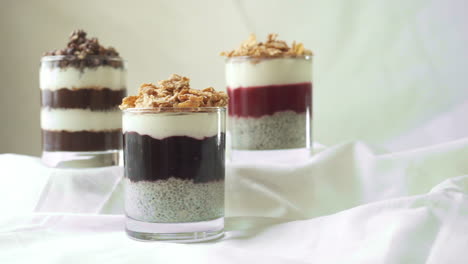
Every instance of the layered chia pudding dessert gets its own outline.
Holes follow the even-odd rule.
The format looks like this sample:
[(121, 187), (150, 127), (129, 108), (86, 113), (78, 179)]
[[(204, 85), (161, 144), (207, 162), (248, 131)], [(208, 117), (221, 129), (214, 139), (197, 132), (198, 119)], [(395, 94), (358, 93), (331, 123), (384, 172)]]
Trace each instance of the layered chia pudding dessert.
[(223, 235), (224, 221), (225, 136), (225, 107), (227, 103), (227, 95), (223, 92), (217, 92), (212, 87), (201, 90), (191, 88), (188, 78), (173, 74), (168, 80), (159, 81), (157, 85), (144, 83), (139, 89), (138, 95), (125, 97), (120, 107), (123, 111), (124, 154), (125, 174), (124, 180), (125, 194), (126, 231), (130, 237), (142, 240), (155, 240), (189, 242), (215, 239)]
[(97, 167), (114, 165), (118, 164), (119, 156), (119, 151), (122, 147), (121, 138), (121, 113), (118, 107), (126, 93), (126, 71), (123, 60), (115, 49), (111, 47), (107, 48), (103, 47), (96, 38), (88, 38), (86, 32), (77, 29), (70, 35), (66, 48), (46, 52), (41, 60), (40, 77), (41, 101), (41, 122), (43, 149), (42, 161), (46, 164), (53, 167)]
[(294, 42), (290, 46), (284, 41), (278, 40), (276, 34), (270, 34), (265, 42), (257, 42), (255, 35), (251, 35), (249, 39), (242, 43), (238, 49), (221, 53), (222, 56), (226, 56), (226, 74), (227, 90), (230, 98), (229, 107), (229, 129), (231, 134), (233, 150), (273, 150), (296, 149), (310, 149), (312, 144), (312, 52), (304, 48), (303, 44)]

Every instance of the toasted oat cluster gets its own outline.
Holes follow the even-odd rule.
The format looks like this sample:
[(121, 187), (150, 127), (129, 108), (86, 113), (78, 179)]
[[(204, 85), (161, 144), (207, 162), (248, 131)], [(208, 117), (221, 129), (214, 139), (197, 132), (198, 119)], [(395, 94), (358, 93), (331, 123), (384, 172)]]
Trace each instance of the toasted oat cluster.
[(138, 95), (125, 97), (120, 105), (120, 109), (135, 108), (146, 108), (169, 107), (174, 107), (178, 108), (185, 107), (223, 107), (227, 105), (228, 101), (227, 93), (215, 91), (215, 88), (210, 87), (200, 90), (190, 88), (189, 78), (174, 74), (167, 80), (159, 81), (157, 86), (151, 83), (146, 83), (141, 85)]
[(288, 44), (284, 41), (277, 39), (278, 34), (269, 34), (266, 42), (257, 42), (255, 34), (251, 34), (249, 38), (241, 44), (240, 48), (230, 51), (223, 52), (219, 55), (229, 57), (245, 56), (256, 57), (294, 57), (308, 55), (313, 55), (312, 51), (305, 49), (302, 43), (296, 43), (295, 40), (289, 48)]

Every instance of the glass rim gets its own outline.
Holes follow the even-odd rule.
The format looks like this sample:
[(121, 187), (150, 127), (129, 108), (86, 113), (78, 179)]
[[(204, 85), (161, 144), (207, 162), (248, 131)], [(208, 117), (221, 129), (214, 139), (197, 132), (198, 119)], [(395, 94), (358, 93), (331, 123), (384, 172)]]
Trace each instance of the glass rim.
[(40, 60), (42, 62), (50, 62), (64, 60), (81, 60), (97, 58), (99, 59), (103, 59), (115, 61), (119, 61), (126, 62), (122, 57), (115, 56), (99, 55), (88, 55), (81, 59), (76, 55), (48, 55), (46, 56), (42, 56)]
[(296, 59), (311, 60), (313, 57), (313, 55), (302, 55), (298, 56), (289, 56), (269, 57), (264, 57), (244, 56), (237, 56), (225, 58), (225, 60), (226, 62), (255, 61), (271, 60), (276, 59)]
[(127, 113), (167, 113), (171, 112), (176, 113), (202, 113), (221, 112), (225, 112), (227, 108), (228, 107), (222, 106), (224, 107), (163, 107), (141, 108), (129, 108), (122, 110), (122, 112)]

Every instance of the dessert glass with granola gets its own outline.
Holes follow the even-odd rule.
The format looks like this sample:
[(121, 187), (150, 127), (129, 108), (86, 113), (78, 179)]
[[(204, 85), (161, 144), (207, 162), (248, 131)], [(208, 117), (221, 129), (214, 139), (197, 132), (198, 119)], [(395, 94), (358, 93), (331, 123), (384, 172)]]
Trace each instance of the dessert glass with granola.
[(121, 113), (118, 108), (122, 99), (126, 94), (126, 71), (124, 62), (115, 49), (102, 47), (96, 38), (87, 38), (87, 33), (81, 30), (75, 30), (71, 35), (66, 48), (48, 52), (42, 57), (40, 71), (42, 142), (43, 146), (42, 161), (47, 165), (53, 167), (97, 167), (117, 165), (119, 160), (119, 152), (121, 152)]
[(191, 89), (188, 78), (173, 74), (168, 80), (159, 81), (158, 85), (144, 83), (139, 89), (138, 96), (127, 96), (120, 107), (123, 111), (124, 155), (125, 174), (124, 178), (126, 225), (126, 232), (132, 238), (140, 240), (153, 240), (183, 242), (191, 242), (215, 239), (223, 235), (224, 223), (225, 134), (225, 107), (228, 101), (226, 93), (215, 91), (212, 87), (201, 90)]
[(227, 57), (225, 68), (227, 87), (229, 98), (229, 127), (232, 149), (232, 159), (251, 158), (246, 154), (255, 151), (262, 151), (261, 157), (266, 157), (264, 151), (277, 150), (291, 150), (303, 157), (308, 157), (312, 149), (312, 52), (304, 48), (303, 44), (294, 42), (289, 46), (285, 41), (277, 40), (277, 34), (269, 34), (266, 42), (258, 42), (253, 34), (238, 49), (220, 53)]

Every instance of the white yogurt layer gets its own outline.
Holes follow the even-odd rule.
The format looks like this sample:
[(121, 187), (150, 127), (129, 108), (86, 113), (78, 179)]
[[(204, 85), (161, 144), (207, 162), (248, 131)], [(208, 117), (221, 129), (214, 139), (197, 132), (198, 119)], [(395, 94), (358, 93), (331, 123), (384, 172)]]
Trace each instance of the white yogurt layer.
[(123, 132), (136, 132), (141, 135), (147, 135), (157, 139), (161, 139), (172, 136), (188, 136), (193, 138), (200, 139), (213, 136), (217, 134), (219, 130), (224, 131), (224, 122), (218, 122), (218, 112), (208, 113), (199, 113), (146, 113), (125, 113), (123, 116)]
[(312, 59), (308, 60), (299, 58), (278, 58), (274, 59), (265, 59), (258, 62), (260, 63), (254, 63), (250, 60), (236, 60), (226, 62), (226, 81), (229, 88), (233, 89), (241, 87), (274, 85), (298, 83), (308, 82), (312, 82)]
[(95, 68), (84, 68), (83, 71), (73, 67), (59, 68), (61, 67), (41, 67), (40, 72), (40, 88), (42, 89), (57, 90), (63, 88), (73, 89), (88, 88), (108, 88), (114, 90), (120, 90), (125, 88), (126, 84), (126, 70), (121, 68), (114, 68), (110, 66), (100, 66)]
[(41, 128), (45, 130), (58, 130), (77, 131), (90, 130), (94, 131), (113, 130), (121, 128), (121, 111), (117, 110), (111, 111), (92, 111), (84, 109), (55, 109), (43, 108), (41, 111)]

